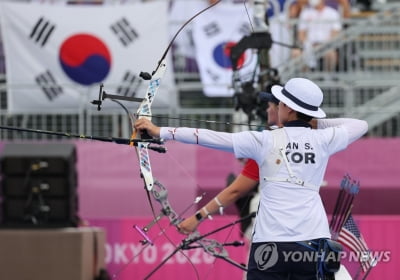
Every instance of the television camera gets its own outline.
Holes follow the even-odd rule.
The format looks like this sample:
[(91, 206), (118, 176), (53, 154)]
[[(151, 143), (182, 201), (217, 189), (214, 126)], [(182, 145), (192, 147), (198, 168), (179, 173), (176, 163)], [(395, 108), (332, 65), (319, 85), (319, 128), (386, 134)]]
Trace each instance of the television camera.
[[(254, 21), (255, 25), (254, 30), (250, 35), (245, 36), (235, 45), (230, 48), (230, 58), (232, 66), (232, 85), (234, 90), (233, 99), (236, 112), (241, 109), (247, 116), (249, 125), (258, 118), (264, 124), (267, 118), (266, 109), (267, 103), (260, 93), (265, 92), (270, 92), (272, 85), (280, 83), (280, 77), (277, 69), (269, 67), (268, 52), (273, 42), (270, 34), (268, 30), (268, 18), (266, 17), (267, 5), (266, 0), (263, 0), (254, 2)], [(259, 72), (256, 80), (256, 75), (252, 75), (252, 79), (248, 81), (242, 81), (238, 71), (238, 62), (242, 55), (248, 49), (257, 49), (259, 58)]]

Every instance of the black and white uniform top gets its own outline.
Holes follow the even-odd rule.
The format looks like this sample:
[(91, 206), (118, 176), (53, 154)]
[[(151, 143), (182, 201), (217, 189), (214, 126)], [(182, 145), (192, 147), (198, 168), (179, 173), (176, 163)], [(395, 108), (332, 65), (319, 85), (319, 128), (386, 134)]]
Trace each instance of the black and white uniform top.
[(203, 129), (161, 127), (160, 137), (166, 140), (174, 140), (185, 143), (198, 144), (202, 146), (234, 153), (236, 158), (250, 158), (255, 160), (259, 166), (260, 172), (260, 203), (253, 231), (253, 242), (285, 242), (306, 240), (331, 237), (326, 213), (319, 194), (319, 188), (322, 184), (329, 158), (333, 154), (344, 149), (367, 132), (368, 126), (365, 121), (347, 118), (340, 118), (336, 119), (318, 119), (318, 129), (312, 129), (307, 123), (300, 121), (287, 122), (283, 128), (271, 131), (267, 130), (261, 132), (249, 131), (234, 133), (219, 132)]

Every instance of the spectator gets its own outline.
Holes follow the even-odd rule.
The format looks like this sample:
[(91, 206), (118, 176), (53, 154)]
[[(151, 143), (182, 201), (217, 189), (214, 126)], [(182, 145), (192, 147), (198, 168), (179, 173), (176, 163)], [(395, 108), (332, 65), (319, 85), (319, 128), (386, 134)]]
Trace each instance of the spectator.
[[(288, 17), (290, 25), (289, 27), (293, 41), (294, 44), (297, 45), (299, 41), (298, 38), (298, 22), (301, 11), (308, 5), (308, 0), (295, 0), (295, 1), (291, 3), (288, 9)], [(301, 54), (301, 50), (297, 48), (293, 48), (295, 49), (292, 49), (292, 56), (295, 57), (299, 56)]]
[(342, 26), (339, 12), (333, 8), (326, 5), (324, 0), (309, 0), (309, 6), (301, 11), (299, 19), (298, 36), (299, 43), (303, 46), (303, 51), (306, 56), (308, 66), (312, 69), (320, 68), (319, 70), (331, 71), (335, 70), (337, 63), (337, 51), (334, 49), (327, 51), (324, 55), (322, 61), (316, 61), (313, 53), (313, 49), (318, 46), (334, 39), (338, 35), (342, 28)]
[(350, 18), (351, 14), (351, 6), (349, 2), (349, 0), (326, 0), (326, 5), (331, 7), (339, 11), (339, 13), (343, 19), (345, 19)]
[(294, 21), (292, 25), (293, 29), (294, 42), (297, 42), (297, 21), (299, 18), (301, 12), (308, 4), (308, 0), (296, 0), (289, 6), (288, 11), (288, 16), (289, 20)]

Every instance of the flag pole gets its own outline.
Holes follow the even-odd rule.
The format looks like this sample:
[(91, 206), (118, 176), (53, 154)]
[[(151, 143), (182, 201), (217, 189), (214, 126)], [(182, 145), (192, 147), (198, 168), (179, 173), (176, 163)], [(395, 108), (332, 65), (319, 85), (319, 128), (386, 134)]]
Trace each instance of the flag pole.
[(375, 267), (376, 266), (378, 262), (376, 257), (375, 257), (371, 260), (370, 265), (370, 266), (363, 277), (362, 280), (366, 280), (366, 279), (371, 271), (373, 267)]

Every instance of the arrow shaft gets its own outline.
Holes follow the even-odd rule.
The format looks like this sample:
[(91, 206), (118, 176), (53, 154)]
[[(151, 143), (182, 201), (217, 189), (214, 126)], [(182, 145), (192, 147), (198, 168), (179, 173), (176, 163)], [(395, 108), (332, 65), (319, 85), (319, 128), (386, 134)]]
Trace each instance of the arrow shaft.
[(126, 144), (142, 142), (147, 142), (159, 144), (162, 144), (162, 140), (158, 139), (130, 139), (126, 138), (108, 137), (95, 136), (91, 136), (80, 134), (75, 134), (64, 132), (53, 131), (45, 130), (34, 129), (14, 127), (12, 126), (0, 126), (0, 129), (7, 130), (22, 132), (36, 133), (41, 134), (52, 135), (71, 138), (87, 139), (108, 142), (113, 142), (119, 144)]

